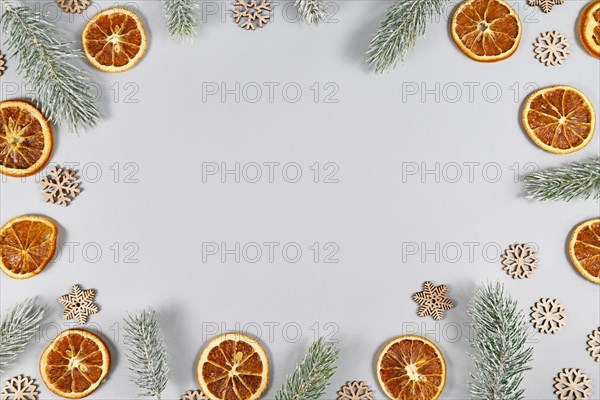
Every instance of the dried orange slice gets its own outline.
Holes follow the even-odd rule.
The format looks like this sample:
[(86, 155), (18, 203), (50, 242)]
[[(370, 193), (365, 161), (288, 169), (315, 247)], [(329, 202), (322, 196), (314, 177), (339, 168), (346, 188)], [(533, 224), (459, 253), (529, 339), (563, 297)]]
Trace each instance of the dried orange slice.
[(30, 215), (26, 215), (9, 220), (0, 229), (0, 269), (9, 276), (16, 279), (27, 279), (40, 273), (47, 265), (55, 254), (58, 231), (57, 225), (51, 218)]
[(50, 158), (53, 146), (53, 137), (51, 125), (41, 112), (31, 103), (20, 100), (0, 101), (0, 174), (16, 177), (26, 177), (34, 174), (43, 168)]
[(536, 91), (528, 97), (522, 111), (522, 121), (525, 129), (530, 138), (541, 148), (552, 153), (565, 154), (577, 151), (589, 143), (594, 133), (595, 125), (595, 111), (588, 97), (576, 89), (568, 86), (553, 86)]
[(597, 284), (600, 284), (600, 218), (595, 218), (584, 222), (578, 225), (573, 231), (569, 243), (569, 253), (572, 263), (580, 273), (587, 279)]
[(512, 55), (518, 47), (522, 34), (521, 21), (512, 7), (503, 0), (466, 0), (458, 6), (453, 15), (451, 23), (451, 36), (461, 50), (471, 59), (482, 62), (493, 62), (505, 59)]
[(579, 23), (579, 33), (580, 39), (585, 49), (593, 56), (600, 59), (600, 0), (596, 0), (591, 2), (585, 7), (580, 16)]
[(144, 55), (147, 45), (147, 37), (143, 23), (135, 13), (127, 8), (117, 7), (112, 7), (97, 13), (88, 23), (82, 32), (82, 44), (85, 55), (93, 66), (104, 72), (120, 72), (127, 71), (138, 63)]
[(91, 332), (81, 329), (71, 329), (63, 332), (52, 341), (43, 352), (40, 361), (40, 371), (41, 377), (46, 386), (55, 394), (64, 398), (77, 399), (88, 396), (102, 384), (108, 373), (111, 363), (111, 359), (109, 351), (104, 341)]
[(252, 400), (259, 399), (267, 388), (269, 381), (269, 362), (266, 352), (257, 340), (249, 336), (239, 333), (226, 333), (213, 339), (204, 347), (197, 364), (197, 379), (203, 393), (211, 400)]
[(442, 353), (434, 343), (427, 339), (419, 336), (406, 335), (397, 337), (389, 342), (381, 352), (377, 360), (376, 371), (379, 383), (387, 396), (394, 400), (434, 400), (440, 396), (444, 388), (446, 380), (446, 365)]

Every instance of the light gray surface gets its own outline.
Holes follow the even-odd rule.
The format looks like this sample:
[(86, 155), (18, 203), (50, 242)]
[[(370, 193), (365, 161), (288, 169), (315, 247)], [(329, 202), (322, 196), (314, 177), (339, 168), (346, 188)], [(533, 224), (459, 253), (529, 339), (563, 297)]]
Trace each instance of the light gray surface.
[[(325, 398), (332, 399), (345, 380), (365, 380), (383, 398), (373, 370), (374, 360), (384, 342), (397, 335), (416, 331), (438, 342), (448, 362), (448, 379), (443, 399), (467, 399), (468, 370), (466, 305), (476, 282), (499, 279), (526, 309), (541, 297), (557, 298), (569, 311), (568, 323), (557, 335), (532, 335), (535, 348), (533, 370), (525, 375), (526, 399), (551, 399), (554, 374), (564, 367), (581, 367), (592, 379), (594, 400), (599, 398), (600, 368), (586, 352), (586, 337), (600, 322), (599, 287), (583, 279), (571, 266), (566, 253), (566, 239), (575, 225), (600, 213), (596, 202), (534, 204), (523, 199), (514, 176), (599, 154), (599, 137), (578, 153), (562, 156), (549, 154), (534, 146), (520, 127), (520, 106), (533, 87), (567, 83), (584, 91), (600, 111), (599, 62), (584, 52), (575, 36), (575, 20), (585, 3), (571, 0), (546, 14), (514, 2), (524, 21), (521, 47), (509, 60), (491, 65), (476, 63), (460, 53), (447, 33), (447, 19), (429, 25), (427, 36), (395, 71), (378, 77), (362, 65), (363, 54), (389, 2), (355, 1), (337, 3), (335, 21), (314, 28), (283, 19), (284, 10), (294, 17), (290, 1), (276, 4), (274, 22), (258, 32), (244, 32), (226, 16), (206, 16), (198, 38), (193, 45), (177, 45), (166, 34), (158, 1), (138, 5), (150, 34), (150, 48), (140, 65), (125, 74), (112, 75), (91, 71), (101, 86), (104, 120), (93, 130), (78, 136), (57, 128), (53, 163), (76, 163), (82, 171), (84, 191), (68, 209), (44, 203), (36, 180), (2, 179), (1, 221), (26, 213), (47, 214), (61, 224), (60, 242), (74, 250), (70, 257), (64, 246), (59, 259), (40, 275), (23, 283), (0, 277), (2, 311), (24, 297), (36, 296), (50, 307), (42, 336), (2, 378), (25, 372), (39, 379), (36, 360), (49, 339), (65, 327), (56, 298), (76, 283), (98, 290), (97, 301), (103, 310), (90, 320), (110, 341), (115, 363), (109, 379), (91, 399), (134, 399), (137, 390), (128, 382), (120, 325), (125, 313), (149, 306), (159, 311), (169, 350), (171, 379), (163, 398), (174, 399), (195, 386), (194, 369), (198, 353), (211, 332), (246, 327), (252, 335), (259, 325), (272, 362), (272, 382), (266, 397), (272, 398), (316, 334), (334, 334), (342, 349), (339, 368)], [(441, 323), (419, 318), (411, 296), (425, 280), (448, 284), (456, 306)], [(539, 248), (540, 267), (529, 280), (514, 281), (502, 271), (497, 254), (511, 242), (534, 242)], [(272, 263), (266, 252), (257, 263), (209, 256), (202, 263), (202, 242), (279, 243)], [(540, 32), (555, 29), (567, 34), (573, 53), (562, 67), (546, 68), (533, 58), (532, 43)], [(266, 166), (258, 184), (208, 176), (203, 183), (202, 162), (246, 166), (247, 179), (253, 178), (252, 163), (280, 162), (271, 184)], [(11, 91), (18, 80), (12, 60), (2, 82), (2, 98), (21, 96)], [(63, 16), (56, 22), (77, 40), (85, 18)], [(298, 162), (303, 173), (299, 183), (287, 183), (281, 175), (281, 165)], [(304, 253), (298, 263), (285, 262), (280, 250), (285, 243), (297, 243)], [(234, 88), (239, 81), (242, 98), (206, 94), (213, 87)], [(328, 241), (339, 245), (338, 263), (322, 263)], [(295, 84), (302, 89), (302, 97), (293, 104), (280, 91), (287, 83), (292, 98)], [(205, 1), (204, 10), (226, 9), (230, 4)], [(337, 183), (323, 183), (324, 174), (337, 167)], [(312, 243), (321, 245), (320, 263), (313, 262)], [(261, 100), (251, 103), (256, 85), (264, 89)], [(317, 104), (310, 88), (316, 81), (321, 89)], [(309, 166), (320, 162), (319, 184)], [(323, 102), (336, 87), (335, 103)], [(268, 85), (275, 87), (273, 100), (269, 100)], [(437, 166), (439, 174), (420, 174)], [(422, 100), (423, 89), (435, 89)], [(43, 386), (42, 398), (53, 398)], [(103, 8), (114, 3), (95, 2)], [(286, 177), (295, 177), (291, 166)]]

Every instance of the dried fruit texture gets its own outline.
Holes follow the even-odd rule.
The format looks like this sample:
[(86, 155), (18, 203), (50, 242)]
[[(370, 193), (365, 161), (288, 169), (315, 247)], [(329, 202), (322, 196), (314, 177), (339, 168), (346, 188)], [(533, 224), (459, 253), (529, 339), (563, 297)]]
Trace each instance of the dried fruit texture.
[(516, 50), (520, 42), (522, 31), (520, 19), (516, 13), (509, 4), (502, 0), (466, 0), (458, 6), (452, 17), (451, 28), (452, 37), (460, 49), (471, 59), (482, 62), (493, 62), (505, 59), (512, 55)]
[(180, 400), (207, 400), (207, 398), (202, 391), (198, 390), (190, 390), (181, 396)]
[(50, 203), (57, 204), (64, 206), (68, 206), (75, 197), (79, 194), (81, 190), (77, 181), (77, 171), (73, 170), (66, 170), (59, 167), (53, 166), (46, 177), (40, 182), (45, 195), (45, 201)]
[(443, 317), (443, 312), (454, 307), (454, 305), (452, 301), (448, 299), (448, 287), (445, 285), (435, 286), (432, 282), (428, 281), (423, 283), (423, 291), (413, 294), (413, 300), (419, 304), (418, 315), (420, 317), (430, 316), (435, 320), (441, 320)]
[(82, 44), (85, 55), (93, 66), (104, 72), (121, 72), (129, 70), (141, 60), (147, 48), (147, 37), (143, 23), (133, 11), (120, 7), (112, 7), (97, 14), (88, 22), (82, 34)]
[(555, 393), (560, 400), (586, 400), (590, 398), (592, 389), (590, 378), (580, 370), (575, 368), (565, 368), (554, 378), (555, 384), (554, 383)]
[(239, 26), (248, 30), (255, 30), (257, 27), (262, 28), (265, 24), (269, 22), (271, 16), (270, 14), (272, 10), (270, 4), (267, 0), (263, 0), (259, 3), (255, 0), (236, 0), (233, 4), (234, 8), (233, 13), (234, 20)]
[(18, 375), (6, 381), (5, 385), (4, 385), (0, 394), (1, 400), (37, 400), (39, 395), (38, 386), (35, 382), (35, 380), (27, 376), (22, 375)]
[(66, 320), (76, 319), (81, 324), (87, 323), (89, 316), (99, 312), (99, 308), (94, 302), (96, 292), (91, 289), (83, 291), (79, 285), (74, 285), (71, 289), (70, 293), (60, 297), (59, 301), (65, 309), (62, 317)]
[(541, 299), (531, 307), (531, 321), (537, 330), (542, 333), (553, 334), (559, 331), (566, 323), (567, 314), (564, 306), (555, 299), (545, 298), (547, 299)]
[(27, 279), (40, 273), (47, 265), (55, 254), (58, 234), (58, 227), (52, 219), (45, 217), (27, 215), (12, 219), (4, 224), (0, 230), (0, 267), (5, 274), (16, 279)]
[(503, 270), (514, 279), (521, 279), (528, 278), (538, 266), (538, 260), (534, 248), (527, 244), (512, 244), (506, 249), (502, 255)]
[(581, 149), (589, 143), (594, 133), (595, 125), (595, 112), (593, 106), (588, 97), (576, 89), (566, 86), (553, 86), (536, 91), (529, 96), (523, 108), (522, 115), (522, 123), (527, 133), (534, 143), (543, 149), (552, 153), (563, 154), (571, 153)]
[(88, 331), (80, 329), (71, 329), (63, 332), (51, 342), (42, 354), (40, 361), (40, 371), (43, 382), (56, 395), (67, 398), (76, 399), (86, 397), (96, 390), (105, 379), (110, 368), (111, 360), (109, 351), (102, 339)]
[(596, 284), (600, 284), (600, 218), (596, 218), (584, 222), (580, 224), (573, 230), (569, 243), (569, 253), (572, 263), (582, 276)]
[(578, 30), (580, 39), (584, 47), (589, 54), (597, 58), (600, 58), (600, 0), (596, 0), (589, 3), (582, 12), (579, 19)]
[(348, 381), (341, 389), (338, 393), (337, 400), (373, 400), (373, 393), (371, 389), (364, 382), (360, 381)]
[(596, 362), (600, 362), (600, 327), (599, 327), (593, 331), (588, 335), (587, 348), (588, 351), (592, 357)]
[(210, 400), (255, 400), (260, 398), (267, 388), (269, 380), (269, 362), (265, 351), (256, 339), (239, 333), (227, 333), (213, 339), (205, 346), (200, 356), (197, 366), (197, 380), (202, 391)]
[(52, 128), (49, 122), (35, 106), (25, 101), (18, 100), (0, 101), (0, 174), (16, 177), (26, 177), (34, 174), (43, 168), (49, 160), (53, 146), (53, 139)]
[(440, 396), (444, 388), (446, 379), (446, 366), (444, 358), (441, 352), (434, 343), (423, 337), (406, 335), (398, 337), (389, 342), (383, 349), (378, 358), (376, 369), (379, 383), (387, 396), (394, 400), (435, 400)]
[(564, 3), (564, 0), (528, 0), (527, 3), (531, 6), (539, 6), (541, 10), (545, 13), (547, 13), (551, 11), (554, 5), (559, 5)]
[(56, 0), (57, 3), (64, 12), (71, 13), (80, 13), (88, 8), (89, 5), (91, 4), (89, 0)]
[(570, 46), (565, 36), (555, 31), (543, 33), (538, 37), (534, 43), (534, 48), (535, 58), (537, 59), (546, 66), (554, 66), (562, 64), (568, 57), (570, 50), (569, 51)]

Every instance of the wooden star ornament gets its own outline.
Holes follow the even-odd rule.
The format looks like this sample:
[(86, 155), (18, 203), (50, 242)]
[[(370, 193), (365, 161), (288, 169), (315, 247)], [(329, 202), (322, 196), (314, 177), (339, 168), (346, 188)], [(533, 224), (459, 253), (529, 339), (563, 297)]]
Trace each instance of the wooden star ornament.
[(421, 317), (430, 316), (435, 320), (441, 320), (443, 317), (443, 312), (454, 307), (453, 302), (448, 297), (448, 289), (447, 285), (435, 286), (430, 280), (423, 283), (423, 291), (414, 294), (413, 299), (419, 306), (417, 314)]
[(63, 317), (65, 320), (76, 319), (81, 324), (87, 323), (89, 315), (95, 314), (99, 312), (99, 307), (94, 302), (96, 291), (91, 289), (85, 291), (78, 285), (74, 285), (71, 289), (70, 293), (64, 295), (59, 298), (60, 303), (65, 307)]

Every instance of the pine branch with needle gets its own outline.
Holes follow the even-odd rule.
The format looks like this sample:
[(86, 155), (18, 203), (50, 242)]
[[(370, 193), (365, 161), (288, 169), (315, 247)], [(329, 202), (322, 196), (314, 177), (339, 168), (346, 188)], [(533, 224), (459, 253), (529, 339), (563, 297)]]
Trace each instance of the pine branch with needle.
[(200, 16), (200, 7), (196, 0), (163, 0), (165, 18), (168, 32), (171, 36), (180, 40), (192, 40), (198, 32)]
[(325, 0), (296, 0), (295, 5), (301, 18), (309, 24), (316, 24), (324, 21), (327, 15), (327, 5)]

